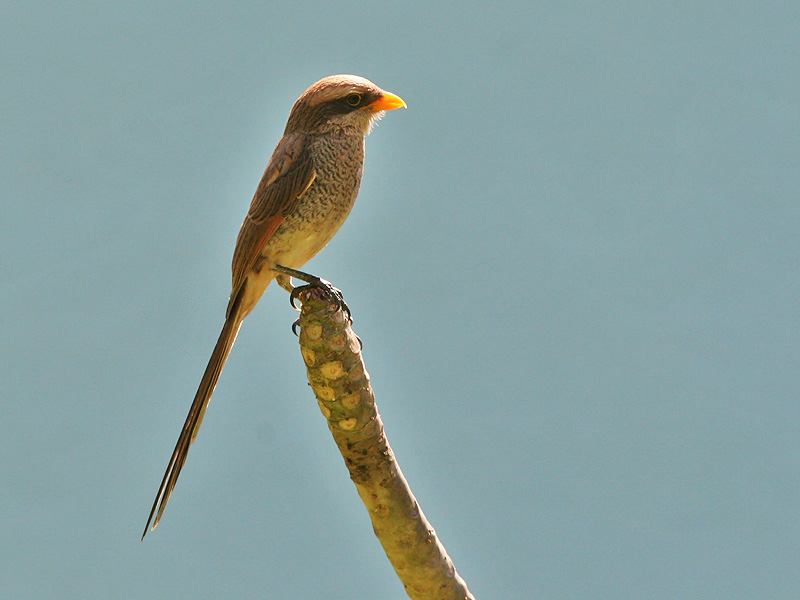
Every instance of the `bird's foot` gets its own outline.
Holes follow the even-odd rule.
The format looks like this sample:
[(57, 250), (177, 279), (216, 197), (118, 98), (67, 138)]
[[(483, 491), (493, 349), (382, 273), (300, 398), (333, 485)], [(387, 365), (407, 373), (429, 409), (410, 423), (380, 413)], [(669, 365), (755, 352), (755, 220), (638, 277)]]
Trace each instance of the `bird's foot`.
[(307, 284), (291, 288), (283, 285), (281, 286), (290, 291), (290, 303), (294, 308), (299, 310), (296, 302), (301, 294), (314, 290), (321, 292), (323, 296), (335, 303), (343, 312), (350, 322), (352, 322), (351, 312), (345, 300), (341, 291), (326, 280), (310, 274), (278, 265), (276, 265), (272, 268), (283, 276), (279, 281), (281, 284), (281, 280), (286, 281), (290, 276), (303, 281)]
[(316, 280), (301, 286), (294, 287), (290, 295), (290, 302), (293, 307), (297, 308), (294, 301), (299, 299), (299, 295), (314, 290), (321, 292), (323, 296), (337, 305), (340, 310), (342, 310), (346, 317), (352, 322), (352, 318), (350, 310), (344, 299), (342, 292), (326, 280), (319, 278), (315, 278)]

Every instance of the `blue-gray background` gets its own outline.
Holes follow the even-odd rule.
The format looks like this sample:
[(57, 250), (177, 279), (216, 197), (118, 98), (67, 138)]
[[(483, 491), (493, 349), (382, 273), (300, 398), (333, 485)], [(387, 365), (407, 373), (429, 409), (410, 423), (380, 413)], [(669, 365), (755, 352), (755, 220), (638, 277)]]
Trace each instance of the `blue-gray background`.
[(522, 2), (500, 3), (4, 3), (0, 23), (1, 256), (0, 595), (4, 598), (405, 598), (381, 550), (307, 385), (285, 291), (272, 287), (245, 324), (161, 526), (140, 544), (145, 517), (220, 326), (229, 292), (229, 265), (238, 228), (293, 101), (313, 80), (339, 72), (357, 73), (404, 97), (410, 108), (389, 113), (368, 139), (365, 178), (355, 211), (332, 244), (306, 267), (345, 290), (391, 441), (413, 489), (472, 591), (481, 598), (795, 598), (800, 587), (799, 267), (800, 247), (800, 6), (795, 2)]

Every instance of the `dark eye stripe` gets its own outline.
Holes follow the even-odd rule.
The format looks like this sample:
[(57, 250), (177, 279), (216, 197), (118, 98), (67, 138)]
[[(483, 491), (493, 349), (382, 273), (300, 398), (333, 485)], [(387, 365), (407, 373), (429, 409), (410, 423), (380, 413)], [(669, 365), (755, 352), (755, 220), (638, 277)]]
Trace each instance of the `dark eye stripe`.
[[(329, 115), (344, 114), (358, 110), (368, 105), (375, 100), (380, 97), (380, 94), (368, 91), (363, 92), (352, 92), (342, 97), (324, 102), (319, 105), (322, 112)], [(351, 96), (358, 96), (361, 100), (355, 105), (350, 103)]]

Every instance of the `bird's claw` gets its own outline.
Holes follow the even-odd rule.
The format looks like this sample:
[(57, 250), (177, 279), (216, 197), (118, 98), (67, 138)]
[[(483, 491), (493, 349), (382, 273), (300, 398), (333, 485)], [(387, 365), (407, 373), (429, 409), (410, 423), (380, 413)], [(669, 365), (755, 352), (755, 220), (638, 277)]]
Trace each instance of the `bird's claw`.
[(338, 308), (343, 311), (347, 318), (352, 324), (352, 318), (350, 309), (344, 299), (342, 292), (326, 280), (316, 277), (314, 281), (305, 285), (295, 287), (290, 294), (289, 300), (292, 307), (299, 310), (294, 301), (299, 300), (299, 295), (304, 292), (313, 289), (319, 290), (338, 305)]
[(305, 286), (296, 286), (291, 290), (289, 298), (290, 304), (296, 311), (301, 309), (294, 303), (297, 299), (298, 292), (299, 292), (301, 287), (307, 287)]

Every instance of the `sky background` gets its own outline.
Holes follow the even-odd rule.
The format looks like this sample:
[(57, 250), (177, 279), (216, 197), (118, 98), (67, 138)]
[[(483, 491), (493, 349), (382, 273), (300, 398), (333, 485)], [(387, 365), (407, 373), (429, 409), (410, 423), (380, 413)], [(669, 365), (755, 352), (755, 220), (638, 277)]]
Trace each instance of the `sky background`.
[(231, 2), (5, 2), (0, 20), (0, 403), (0, 598), (384, 598), (406, 597), (377, 540), (309, 388), (292, 324), (296, 317), (282, 288), (271, 287), (242, 330), (160, 527), (139, 543), (154, 495), (225, 315), (235, 237), (294, 100), (315, 80), (340, 72), (362, 75), (405, 99), (409, 109), (390, 112), (368, 138), (364, 181), (354, 211), (334, 241), (305, 267), (345, 291), (392, 447), (421, 505), (475, 596), (489, 599), (796, 598), (800, 583), (800, 201), (800, 5), (796, 2), (525, 2)]

